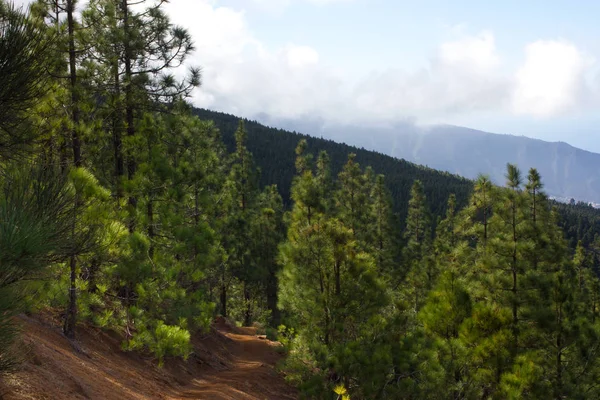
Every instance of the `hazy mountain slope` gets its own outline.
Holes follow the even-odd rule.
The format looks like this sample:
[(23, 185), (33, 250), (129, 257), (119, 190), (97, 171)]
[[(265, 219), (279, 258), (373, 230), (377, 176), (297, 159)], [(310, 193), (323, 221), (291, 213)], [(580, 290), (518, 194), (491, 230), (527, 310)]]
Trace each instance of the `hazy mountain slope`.
[(518, 136), (496, 134), (450, 125), (442, 125), (426, 128), (422, 128), (410, 123), (402, 123), (389, 127), (365, 127), (319, 124), (319, 120), (311, 121), (270, 120), (272, 125), (300, 131), (304, 133), (374, 150), (389, 155), (470, 178), (474, 178), (480, 173), (486, 173), (498, 184), (504, 184), (504, 174), (507, 162), (515, 163), (525, 172), (531, 167), (537, 168), (543, 177), (548, 193), (555, 196), (600, 203), (600, 155), (577, 148), (562, 142), (550, 142)]
[[(468, 177), (474, 177), (480, 172), (488, 173), (497, 183), (503, 183), (506, 162), (517, 164), (525, 171), (532, 167), (536, 167), (544, 178), (546, 189), (550, 194), (563, 197), (571, 197), (582, 200), (600, 202), (600, 155), (576, 148), (561, 142), (554, 143), (523, 137), (493, 134), (450, 126), (437, 126), (422, 135), (422, 142), (418, 149), (413, 149), (413, 157), (420, 162), (436, 168), (453, 172)], [(402, 157), (411, 159), (410, 155), (405, 153)]]

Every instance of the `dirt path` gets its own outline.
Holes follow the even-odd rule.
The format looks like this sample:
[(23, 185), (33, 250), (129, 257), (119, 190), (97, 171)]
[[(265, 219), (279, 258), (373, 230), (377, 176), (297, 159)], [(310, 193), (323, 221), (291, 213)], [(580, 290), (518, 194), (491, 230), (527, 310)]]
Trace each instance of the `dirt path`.
[(23, 349), (24, 361), (19, 371), (0, 379), (0, 400), (30, 399), (208, 399), (273, 400), (297, 399), (297, 392), (287, 384), (275, 367), (282, 357), (278, 344), (257, 336), (253, 328), (235, 328), (228, 325), (222, 320), (216, 321), (210, 333), (192, 338), (195, 353), (185, 362), (179, 359), (167, 360), (164, 368), (158, 368), (152, 357), (121, 351), (120, 346), (121, 339), (118, 335), (90, 327), (78, 329), (78, 340), (75, 344), (69, 341), (61, 334), (56, 321), (39, 317), (23, 317)]
[(280, 357), (275, 350), (276, 343), (257, 337), (253, 328), (237, 329), (236, 333), (220, 325), (219, 331), (234, 342), (236, 348), (232, 366), (229, 370), (208, 374), (196, 379), (189, 385), (185, 387), (173, 398), (226, 400), (233, 399), (296, 399), (297, 395), (281, 379), (274, 367)]

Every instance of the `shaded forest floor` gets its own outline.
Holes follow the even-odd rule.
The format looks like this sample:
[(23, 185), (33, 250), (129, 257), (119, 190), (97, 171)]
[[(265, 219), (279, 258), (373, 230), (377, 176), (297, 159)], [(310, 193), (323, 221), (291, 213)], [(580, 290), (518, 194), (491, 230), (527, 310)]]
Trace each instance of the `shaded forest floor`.
[(219, 319), (214, 322), (209, 333), (192, 338), (194, 352), (187, 361), (176, 359), (167, 359), (163, 368), (158, 368), (156, 360), (151, 357), (121, 350), (119, 335), (92, 327), (78, 327), (78, 341), (69, 341), (62, 335), (58, 321), (47, 316), (21, 317), (23, 330), (19, 351), (23, 354), (23, 361), (18, 371), (0, 378), (0, 400), (33, 399), (219, 399), (297, 399), (297, 391), (286, 384), (283, 378), (275, 369), (275, 365), (282, 357), (277, 347), (281, 345), (258, 336), (254, 328), (236, 328)]

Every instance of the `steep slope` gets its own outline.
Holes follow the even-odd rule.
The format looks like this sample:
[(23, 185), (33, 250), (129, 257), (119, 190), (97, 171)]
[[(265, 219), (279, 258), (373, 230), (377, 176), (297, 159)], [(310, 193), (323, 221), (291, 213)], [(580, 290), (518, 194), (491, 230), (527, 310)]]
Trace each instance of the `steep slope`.
[(252, 328), (233, 328), (221, 320), (216, 321), (210, 333), (193, 338), (194, 353), (187, 362), (174, 359), (166, 361), (164, 368), (157, 368), (155, 360), (135, 353), (123, 352), (120, 348), (121, 339), (118, 335), (89, 327), (81, 327), (78, 332), (78, 341), (72, 344), (61, 334), (57, 320), (46, 317), (22, 317), (23, 327), (22, 345), (24, 361), (18, 372), (0, 378), (0, 398), (8, 400), (31, 399), (212, 399), (220, 400), (295, 399), (297, 392), (286, 384), (273, 367), (282, 357), (276, 350), (277, 344), (256, 336)]
[(503, 183), (506, 162), (515, 163), (525, 170), (535, 166), (544, 178), (547, 192), (553, 196), (600, 203), (600, 155), (574, 147), (564, 142), (550, 142), (519, 136), (490, 133), (467, 128), (449, 125), (441, 125), (423, 128), (409, 122), (396, 124), (392, 126), (348, 126), (332, 124), (326, 124), (322, 121), (272, 120), (273, 125), (301, 131), (305, 133), (365, 148), (472, 179), (480, 173), (487, 173), (498, 185)]

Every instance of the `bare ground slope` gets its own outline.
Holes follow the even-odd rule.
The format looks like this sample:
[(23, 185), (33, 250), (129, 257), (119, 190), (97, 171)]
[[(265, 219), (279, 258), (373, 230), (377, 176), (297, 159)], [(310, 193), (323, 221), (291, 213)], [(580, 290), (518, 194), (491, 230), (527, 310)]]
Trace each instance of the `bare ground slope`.
[(297, 399), (297, 393), (275, 369), (275, 365), (282, 357), (276, 348), (279, 344), (259, 337), (253, 328), (236, 328), (229, 325), (223, 320), (216, 320), (209, 334), (193, 337), (194, 352), (186, 362), (176, 359), (166, 360), (164, 368), (158, 368), (155, 360), (151, 357), (121, 350), (119, 335), (90, 327), (79, 327), (77, 342), (68, 341), (62, 334), (56, 321), (46, 316), (22, 317), (23, 331), (20, 347), (24, 360), (19, 370), (0, 379), (0, 400), (33, 399), (213, 399), (217, 400), (226, 399)]

